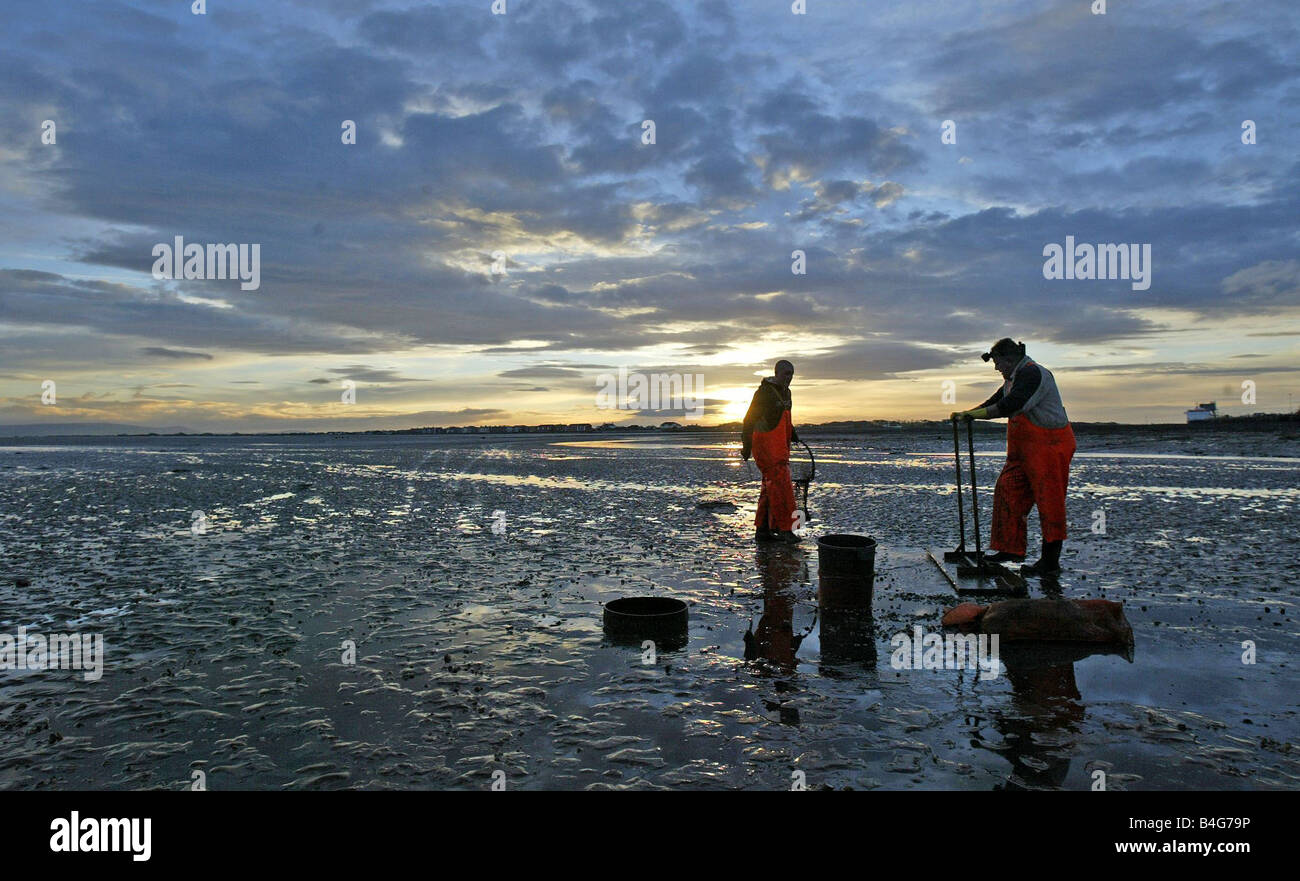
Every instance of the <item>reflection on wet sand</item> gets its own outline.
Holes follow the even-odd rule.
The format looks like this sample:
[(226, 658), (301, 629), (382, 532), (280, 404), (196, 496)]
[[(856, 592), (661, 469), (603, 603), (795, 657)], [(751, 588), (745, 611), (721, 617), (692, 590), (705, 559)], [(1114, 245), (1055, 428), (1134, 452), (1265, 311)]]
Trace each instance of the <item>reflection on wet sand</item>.
[(976, 747), (995, 750), (1011, 763), (1011, 773), (1005, 781), (994, 785), (994, 790), (1061, 789), (1069, 774), (1080, 725), (1086, 716), (1086, 707), (1076, 681), (1074, 663), (1094, 655), (1121, 654), (1132, 660), (1132, 649), (1076, 643), (1010, 643), (1002, 644), (1000, 658), (1013, 691), (1009, 704), (1005, 711), (994, 710), (993, 723), (1002, 738), (1000, 745), (985, 744), (976, 730), (973, 743)]
[(874, 673), (877, 661), (872, 604), (873, 583), (857, 576), (839, 575), (824, 572), (819, 575), (818, 601), (821, 618), (820, 630), (821, 658), (820, 672), (828, 676), (846, 675), (856, 666)]
[(807, 578), (806, 562), (802, 553), (792, 548), (773, 545), (759, 547), (755, 553), (755, 561), (759, 572), (762, 592), (762, 610), (756, 630), (752, 624), (744, 636), (744, 658), (748, 661), (761, 661), (776, 673), (793, 673), (798, 663), (796, 655), (807, 633), (794, 634), (794, 616), (801, 581)]
[(795, 625), (799, 606), (812, 597), (807, 551), (780, 545), (769, 545), (756, 548), (753, 559), (759, 576), (762, 606), (756, 627), (752, 619), (743, 637), (743, 657), (760, 672), (776, 677), (774, 694), (762, 700), (764, 708), (777, 713), (777, 720), (784, 725), (800, 726), (801, 718), (796, 702), (806, 687), (798, 676), (799, 650), (808, 636), (817, 631), (820, 648), (819, 675), (839, 679), (866, 675), (874, 683), (877, 654), (871, 613), (870, 582), (864, 585), (861, 578), (820, 574), (812, 615), (808, 625)]

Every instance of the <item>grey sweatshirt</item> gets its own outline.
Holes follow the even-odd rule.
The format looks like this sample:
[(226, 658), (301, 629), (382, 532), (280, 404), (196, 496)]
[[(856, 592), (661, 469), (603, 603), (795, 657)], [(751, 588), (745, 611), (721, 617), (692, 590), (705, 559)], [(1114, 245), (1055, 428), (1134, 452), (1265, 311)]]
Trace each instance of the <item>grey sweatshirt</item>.
[(987, 409), (989, 418), (1009, 417), (1023, 412), (1034, 425), (1045, 428), (1064, 428), (1069, 422), (1055, 380), (1050, 371), (1025, 356), (1014, 369), (1011, 376), (998, 391), (980, 406)]

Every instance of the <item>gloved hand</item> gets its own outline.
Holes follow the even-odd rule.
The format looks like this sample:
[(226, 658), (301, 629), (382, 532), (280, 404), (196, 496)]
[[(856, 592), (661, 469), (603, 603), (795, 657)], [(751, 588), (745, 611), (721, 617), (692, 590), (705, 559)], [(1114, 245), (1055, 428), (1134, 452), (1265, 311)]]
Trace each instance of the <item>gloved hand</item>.
[(747, 462), (751, 455), (751, 449), (747, 446), (743, 446), (741, 452), (741, 456), (742, 460)]
[(969, 421), (976, 419), (982, 419), (987, 417), (987, 408), (979, 408), (973, 410), (955, 411), (950, 414), (950, 419), (954, 420)]

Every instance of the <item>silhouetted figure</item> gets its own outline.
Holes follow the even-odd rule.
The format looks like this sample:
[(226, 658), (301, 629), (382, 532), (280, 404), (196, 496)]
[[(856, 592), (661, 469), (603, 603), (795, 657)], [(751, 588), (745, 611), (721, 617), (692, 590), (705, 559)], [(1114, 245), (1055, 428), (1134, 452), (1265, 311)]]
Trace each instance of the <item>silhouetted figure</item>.
[(1007, 417), (1007, 460), (995, 487), (990, 561), (1002, 563), (1024, 561), (1027, 549), (1027, 515), (1037, 504), (1043, 537), (1042, 557), (1034, 564), (1022, 567), (1022, 574), (1043, 576), (1059, 573), (1062, 544), (1066, 536), (1066, 488), (1076, 441), (1052, 373), (1027, 357), (1025, 345), (1004, 337), (980, 357), (986, 362), (990, 360), (1004, 379), (1004, 385), (976, 409), (951, 413), (954, 419), (991, 419)]
[(742, 426), (742, 458), (747, 461), (752, 454), (762, 476), (762, 486), (755, 519), (755, 541), (796, 543), (801, 540), (794, 532), (796, 504), (789, 464), (790, 444), (798, 438), (792, 423), (790, 383), (795, 372), (791, 362), (782, 359), (775, 364), (775, 376), (764, 378), (753, 397)]

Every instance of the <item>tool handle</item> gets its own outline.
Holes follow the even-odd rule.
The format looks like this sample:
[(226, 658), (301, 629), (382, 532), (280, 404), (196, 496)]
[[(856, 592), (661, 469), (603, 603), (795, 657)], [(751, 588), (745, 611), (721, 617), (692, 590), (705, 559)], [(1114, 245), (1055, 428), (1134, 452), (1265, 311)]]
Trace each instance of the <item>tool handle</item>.
[(967, 423), (968, 435), (968, 445), (970, 461), (971, 483), (971, 500), (975, 532), (975, 540), (977, 564), (982, 565), (981, 533), (979, 520), (977, 484), (973, 438), (973, 420)]
[(959, 521), (959, 550), (965, 552), (965, 521), (962, 491), (963, 476), (962, 472), (958, 420), (953, 416), (952, 421), (957, 494)]

